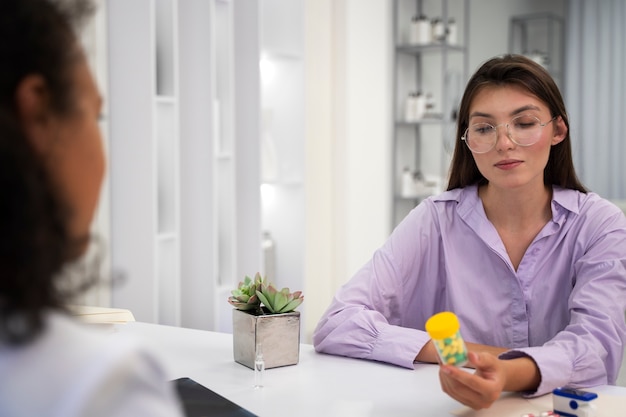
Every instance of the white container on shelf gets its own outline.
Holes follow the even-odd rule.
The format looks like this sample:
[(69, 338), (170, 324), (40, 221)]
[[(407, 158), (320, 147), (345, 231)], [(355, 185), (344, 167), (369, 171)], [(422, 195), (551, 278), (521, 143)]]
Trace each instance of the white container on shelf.
[(432, 30), (430, 22), (425, 15), (420, 15), (417, 19), (412, 25), (415, 29), (415, 44), (427, 44), (432, 42)]
[(410, 92), (407, 96), (405, 104), (405, 113), (404, 118), (406, 122), (410, 123), (415, 122), (421, 120), (425, 116), (426, 110), (427, 105), (425, 96), (423, 95), (421, 91), (415, 92)]
[(425, 116), (426, 110), (426, 99), (424, 95), (423, 95), (421, 91), (418, 91), (415, 96), (414, 110), (414, 114), (413, 117), (415, 121), (420, 120)]
[(450, 18), (448, 21), (447, 30), (446, 32), (448, 44), (453, 45), (457, 45), (458, 43), (458, 28), (456, 22), (454, 18)]
[(432, 41), (432, 30), (430, 22), (426, 16), (422, 15), (418, 16), (413, 16), (411, 20), (409, 35), (409, 43), (414, 45), (427, 44)]
[(446, 31), (444, 23), (440, 18), (436, 18), (431, 21), (431, 25), (432, 41), (437, 42), (443, 42), (446, 38)]
[(409, 123), (414, 122), (415, 118), (416, 108), (417, 102), (415, 93), (409, 92), (405, 100), (405, 109), (404, 120)]
[(402, 174), (401, 192), (401, 196), (405, 198), (409, 198), (415, 196), (414, 176), (409, 167), (405, 167)]

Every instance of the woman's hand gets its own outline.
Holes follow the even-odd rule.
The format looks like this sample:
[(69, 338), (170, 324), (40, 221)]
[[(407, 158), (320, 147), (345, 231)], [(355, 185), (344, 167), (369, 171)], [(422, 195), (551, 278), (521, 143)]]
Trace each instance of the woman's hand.
[(441, 365), (439, 374), (442, 390), (456, 400), (476, 410), (490, 407), (499, 397), (506, 385), (506, 370), (501, 361), (494, 355), (484, 352), (479, 353), (469, 352), (469, 361), (468, 366), (476, 369), (474, 373), (470, 373), (451, 365)]
[(439, 374), (442, 390), (458, 401), (476, 410), (490, 407), (500, 396), (503, 391), (531, 391), (536, 390), (540, 382), (540, 373), (534, 361), (527, 356), (509, 360), (501, 360), (491, 353), (485, 352), (469, 352), (469, 362), (467, 366), (475, 368), (475, 372), (471, 373), (450, 365), (441, 365)]

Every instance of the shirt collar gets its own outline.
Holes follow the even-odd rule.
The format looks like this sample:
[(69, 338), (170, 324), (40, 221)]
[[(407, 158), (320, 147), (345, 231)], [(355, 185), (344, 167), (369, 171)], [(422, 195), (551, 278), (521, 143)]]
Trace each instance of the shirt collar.
[(456, 209), (460, 216), (463, 217), (474, 210), (479, 202), (478, 194), (476, 185), (472, 185), (461, 188), (457, 188), (452, 190), (446, 191), (438, 196), (434, 197), (434, 201), (440, 201), (445, 202), (454, 201), (458, 204)]
[(553, 190), (552, 205), (555, 209), (557, 205), (562, 208), (576, 214), (580, 214), (580, 202), (578, 197), (578, 193), (574, 192), (569, 189), (565, 189), (558, 186), (553, 186)]
[[(568, 211), (579, 215), (580, 207), (578, 194), (572, 190), (553, 185), (553, 193), (551, 206), (553, 211), (553, 221), (560, 223)], [(460, 214), (466, 213), (469, 210), (473, 209), (478, 201), (477, 185), (473, 185), (462, 188), (459, 188), (447, 191), (434, 198), (435, 201), (455, 201), (459, 204), (457, 208)]]

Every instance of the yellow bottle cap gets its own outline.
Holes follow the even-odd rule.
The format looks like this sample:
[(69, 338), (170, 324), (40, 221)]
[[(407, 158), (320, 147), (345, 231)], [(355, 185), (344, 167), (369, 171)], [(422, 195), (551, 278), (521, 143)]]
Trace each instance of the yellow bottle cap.
[(460, 325), (456, 315), (454, 313), (445, 311), (434, 315), (428, 319), (425, 325), (426, 330), (432, 339), (445, 339), (454, 336), (460, 328)]

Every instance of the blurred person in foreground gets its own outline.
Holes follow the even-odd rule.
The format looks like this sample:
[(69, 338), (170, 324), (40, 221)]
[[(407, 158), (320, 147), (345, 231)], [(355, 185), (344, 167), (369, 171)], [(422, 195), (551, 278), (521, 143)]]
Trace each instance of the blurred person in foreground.
[(105, 333), (75, 322), (65, 310), (75, 295), (97, 280), (85, 275), (83, 282), (70, 284), (64, 280), (63, 270), (80, 260), (87, 250), (90, 239), (90, 226), (97, 204), (105, 169), (103, 147), (98, 123), (102, 101), (75, 32), (75, 25), (89, 17), (93, 8), (87, 1), (10, 0), (0, 2), (0, 364), (0, 416), (21, 416), (93, 417), (102, 416), (180, 416), (182, 412), (172, 387), (166, 380), (164, 372), (152, 355), (137, 343), (118, 334)]
[(413, 368), (414, 361), (438, 363), (437, 353), (425, 330), (425, 322), (435, 313), (452, 310), (459, 318), (462, 336), (468, 344), (470, 373), (450, 365), (441, 365), (439, 374), (442, 389), (453, 398), (475, 409), (487, 408), (505, 391), (519, 391), (531, 396), (545, 394), (560, 386), (585, 387), (615, 383), (622, 361), (626, 332), (624, 314), (626, 307), (626, 218), (618, 207), (594, 193), (588, 192), (578, 179), (573, 166), (568, 117), (561, 94), (546, 69), (523, 56), (507, 55), (487, 60), (470, 79), (460, 105), (455, 146), (447, 191), (420, 202), (395, 229), (387, 241), (337, 294), (315, 330), (313, 338), (316, 351), (375, 360)]

